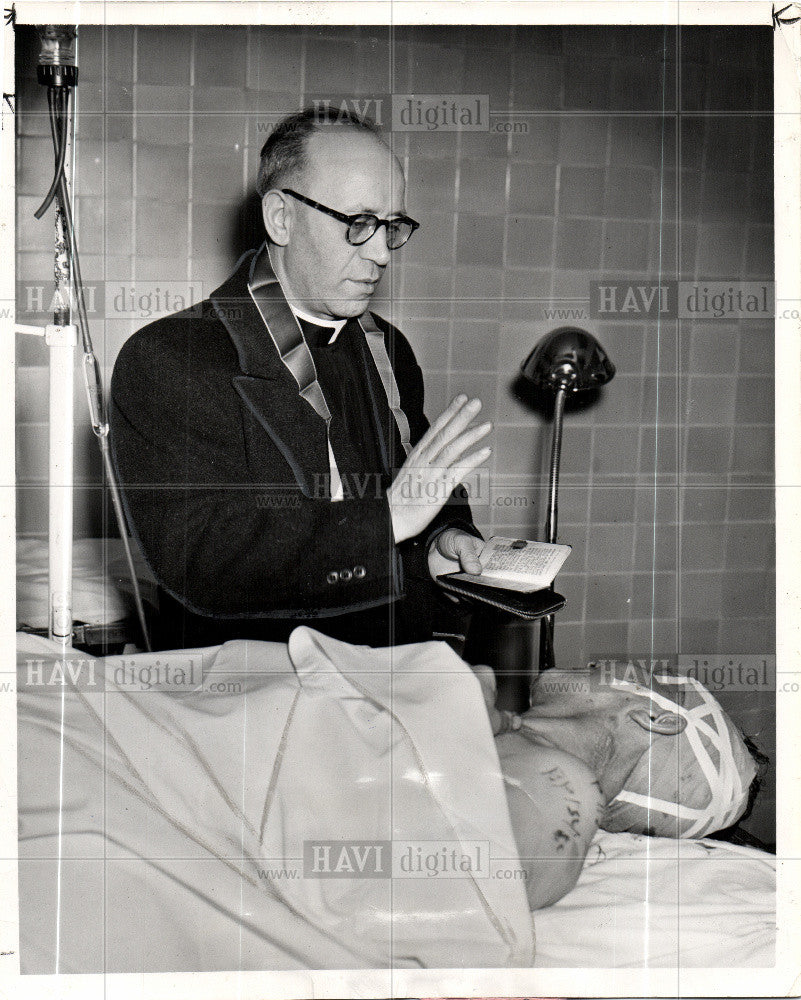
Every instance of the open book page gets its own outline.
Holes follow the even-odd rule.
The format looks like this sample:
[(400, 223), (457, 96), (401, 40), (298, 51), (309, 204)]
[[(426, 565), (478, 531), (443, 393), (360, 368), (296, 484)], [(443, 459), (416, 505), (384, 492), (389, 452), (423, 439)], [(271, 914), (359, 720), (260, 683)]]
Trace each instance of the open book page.
[(469, 581), (522, 592), (531, 592), (550, 586), (571, 550), (571, 546), (497, 536), (493, 536), (486, 543), (480, 554), (482, 569), (481, 575), (461, 573), (449, 574), (451, 579)]

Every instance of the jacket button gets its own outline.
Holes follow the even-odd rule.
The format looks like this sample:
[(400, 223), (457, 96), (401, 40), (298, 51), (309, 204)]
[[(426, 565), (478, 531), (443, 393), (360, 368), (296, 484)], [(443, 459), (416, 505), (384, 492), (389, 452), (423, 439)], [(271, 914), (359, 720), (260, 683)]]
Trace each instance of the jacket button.
[(347, 568), (343, 568), (339, 573), (339, 577), (342, 582), (349, 582), (352, 578), (352, 571)]
[(331, 570), (327, 575), (326, 579), (328, 584), (332, 585), (337, 583), (339, 580), (339, 575), (337, 571)]
[(363, 579), (366, 575), (366, 571), (364, 565), (356, 565), (353, 570), (353, 574), (356, 579)]

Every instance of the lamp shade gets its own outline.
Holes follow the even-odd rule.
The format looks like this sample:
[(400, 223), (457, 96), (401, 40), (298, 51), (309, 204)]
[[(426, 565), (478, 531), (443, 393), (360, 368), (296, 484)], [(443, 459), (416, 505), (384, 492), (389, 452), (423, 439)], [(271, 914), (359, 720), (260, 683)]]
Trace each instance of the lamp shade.
[(537, 386), (555, 392), (562, 388), (570, 393), (592, 389), (609, 382), (615, 374), (615, 369), (601, 345), (593, 335), (579, 328), (563, 327), (551, 332), (540, 341), (523, 364), (522, 375)]

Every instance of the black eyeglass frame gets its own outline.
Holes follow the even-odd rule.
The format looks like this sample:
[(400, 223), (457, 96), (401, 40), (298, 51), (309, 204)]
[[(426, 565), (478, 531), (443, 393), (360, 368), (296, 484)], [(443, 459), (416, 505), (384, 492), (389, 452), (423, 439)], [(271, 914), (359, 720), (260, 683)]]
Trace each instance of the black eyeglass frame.
[[(359, 246), (369, 241), (375, 234), (381, 225), (387, 226), (387, 245), (389, 250), (395, 250), (405, 245), (414, 233), (421, 226), (418, 222), (405, 215), (400, 215), (390, 219), (382, 219), (371, 213), (358, 213), (350, 215), (340, 212), (311, 199), (299, 193), (292, 189), (284, 188), (281, 193), (287, 193), (301, 202), (326, 214), (344, 223), (348, 226), (346, 237), (348, 243), (353, 246)], [(389, 241), (390, 225), (394, 223), (405, 223), (410, 225), (411, 229), (403, 241), (395, 246), (390, 246)], [(363, 240), (355, 241), (351, 238), (351, 227), (359, 221), (363, 223), (367, 220), (374, 220), (373, 230)]]

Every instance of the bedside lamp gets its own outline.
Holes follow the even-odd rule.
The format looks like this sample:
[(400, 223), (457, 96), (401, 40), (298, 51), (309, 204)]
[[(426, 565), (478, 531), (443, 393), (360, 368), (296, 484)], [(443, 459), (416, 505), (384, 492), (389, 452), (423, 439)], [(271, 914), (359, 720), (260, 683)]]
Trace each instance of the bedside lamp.
[[(615, 368), (593, 334), (578, 328), (564, 327), (553, 331), (540, 341), (522, 365), (522, 376), (538, 388), (554, 394), (554, 411), (548, 496), (548, 509), (545, 528), (546, 542), (556, 543), (557, 530), (559, 473), (564, 405), (568, 394), (576, 394), (597, 388), (614, 378)], [(539, 670), (553, 668), (555, 661), (553, 644), (554, 614), (541, 619)]]

